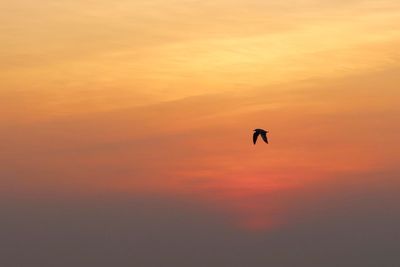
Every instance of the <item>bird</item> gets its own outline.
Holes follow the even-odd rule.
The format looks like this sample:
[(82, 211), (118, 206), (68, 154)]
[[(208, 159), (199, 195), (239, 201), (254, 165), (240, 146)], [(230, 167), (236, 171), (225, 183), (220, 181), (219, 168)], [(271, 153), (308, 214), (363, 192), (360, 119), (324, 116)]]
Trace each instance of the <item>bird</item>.
[(257, 139), (260, 134), (262, 138), (268, 145), (268, 141), (267, 136), (268, 131), (261, 129), (254, 129), (253, 139), (253, 143), (256, 144)]

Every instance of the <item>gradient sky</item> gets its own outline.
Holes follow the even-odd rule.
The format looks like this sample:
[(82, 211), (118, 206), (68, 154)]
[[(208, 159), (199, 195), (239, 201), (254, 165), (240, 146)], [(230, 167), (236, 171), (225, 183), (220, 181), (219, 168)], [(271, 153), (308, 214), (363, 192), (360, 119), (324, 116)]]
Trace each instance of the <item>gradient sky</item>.
[[(177, 0), (119, 1), (101, 0), (39, 1), (17, 0), (1, 2), (0, 31), (0, 226), (1, 244), (0, 261), (9, 266), (136, 266), (141, 267), (164, 266), (200, 267), (247, 266), (307, 267), (334, 266), (399, 266), (400, 180), (400, 105), (400, 1), (352, 0), (348, 1), (304, 0), (275, 1), (263, 0), (219, 0), (213, 1)], [(251, 137), (253, 128), (270, 129), (270, 143), (253, 146)]]

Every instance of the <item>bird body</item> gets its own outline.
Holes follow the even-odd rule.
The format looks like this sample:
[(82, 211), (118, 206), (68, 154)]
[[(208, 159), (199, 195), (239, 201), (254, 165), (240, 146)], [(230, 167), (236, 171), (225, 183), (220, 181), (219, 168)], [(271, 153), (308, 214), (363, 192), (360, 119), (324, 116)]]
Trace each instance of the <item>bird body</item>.
[(262, 138), (268, 145), (268, 141), (267, 136), (268, 131), (262, 129), (256, 128), (258, 129), (254, 129), (253, 139), (253, 143), (256, 144), (257, 139), (260, 134)]

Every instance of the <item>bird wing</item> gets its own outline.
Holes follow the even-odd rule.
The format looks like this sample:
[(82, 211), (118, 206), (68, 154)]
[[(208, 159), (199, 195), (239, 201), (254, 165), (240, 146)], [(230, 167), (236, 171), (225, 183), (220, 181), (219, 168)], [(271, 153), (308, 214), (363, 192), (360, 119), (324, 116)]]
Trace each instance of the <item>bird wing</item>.
[(264, 133), (261, 133), (262, 138), (268, 145), (268, 141), (267, 136), (265, 132), (263, 132)]
[(259, 134), (260, 133), (256, 131), (255, 133), (254, 131), (253, 138), (253, 143), (256, 144), (257, 139)]

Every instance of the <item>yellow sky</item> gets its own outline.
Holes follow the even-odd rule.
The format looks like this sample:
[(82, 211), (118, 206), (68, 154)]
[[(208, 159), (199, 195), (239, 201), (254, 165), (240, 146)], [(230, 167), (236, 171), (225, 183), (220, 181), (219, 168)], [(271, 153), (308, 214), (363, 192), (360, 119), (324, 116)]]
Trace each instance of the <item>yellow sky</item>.
[(318, 77), (340, 77), (362, 72), (381, 69), (398, 63), (400, 8), (398, 1), (346, 1), (340, 2), (304, 0), (300, 1), (286, 1), (283, 5), (272, 1), (229, 1), (224, 0), (208, 2), (194, 1), (29, 1), (9, 1), (2, 4), (3, 14), (1, 20), (2, 33), (0, 40), (2, 94), (11, 99), (26, 100), (25, 107), (33, 112), (70, 113), (113, 109), (177, 99), (193, 95), (230, 92), (245, 93), (255, 88), (282, 83), (288, 83)]

